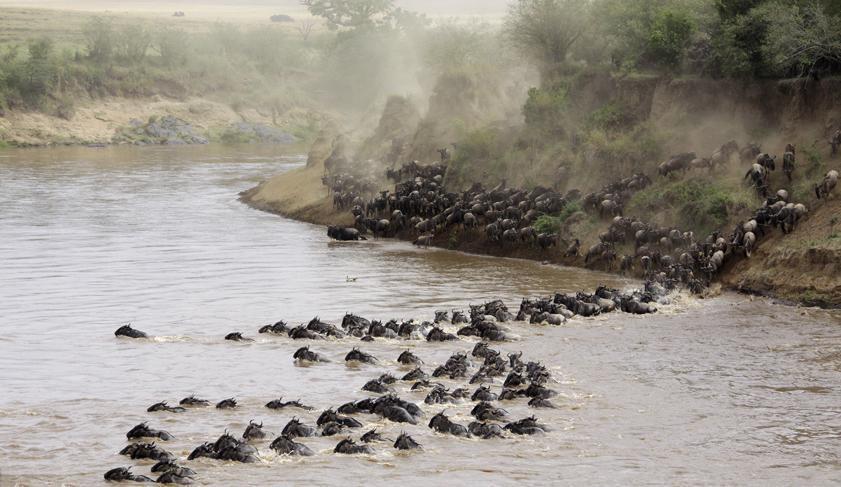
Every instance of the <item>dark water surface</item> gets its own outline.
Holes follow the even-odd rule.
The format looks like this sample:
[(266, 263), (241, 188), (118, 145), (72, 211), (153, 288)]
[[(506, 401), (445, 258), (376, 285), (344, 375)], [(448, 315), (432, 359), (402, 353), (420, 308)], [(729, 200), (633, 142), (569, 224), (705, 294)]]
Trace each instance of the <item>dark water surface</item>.
[[(298, 398), (321, 409), (367, 396), (359, 387), (381, 372), (403, 373), (394, 360), (407, 347), (425, 360), (428, 373), (453, 352), (472, 348), (474, 341), (439, 344), (382, 340), (361, 347), (383, 360), (379, 366), (346, 367), (342, 359), (358, 340), (316, 342), (312, 347), (335, 362), (311, 367), (295, 367), (290, 356), (301, 343), (256, 334), (257, 327), (281, 319), (297, 323), (316, 316), (336, 322), (348, 311), (374, 318), (431, 319), (434, 309), (466, 308), (468, 304), (501, 297), (514, 309), (522, 296), (593, 288), (600, 283), (631, 287), (634, 283), (591, 272), (435, 250), (419, 250), (400, 242), (330, 243), (322, 228), (255, 211), (236, 201), (237, 193), (269, 175), (301, 165), (301, 159), (261, 147), (56, 149), (0, 152), (0, 485), (97, 485), (107, 469), (134, 463), (116, 453), (126, 445), (125, 432), (142, 420), (177, 436), (163, 446), (183, 458), (196, 446), (229, 430), (239, 435), (252, 417), (276, 435), (295, 412), (273, 412), (262, 405), (275, 397)], [(204, 460), (187, 463), (198, 472), (199, 485), (401, 483), (405, 485), (624, 484), (710, 484), (809, 485), (833, 483), (841, 479), (841, 321), (840, 313), (778, 306), (732, 294), (704, 302), (682, 297), (653, 318), (621, 314), (578, 320), (557, 329), (512, 323), (519, 340), (498, 347), (547, 364), (557, 378), (558, 410), (531, 410), (519, 402), (504, 405), (515, 419), (534, 413), (554, 430), (546, 436), (486, 441), (432, 435), (425, 422), (444, 406), (424, 406), (424, 425), (402, 427), (424, 445), (425, 452), (406, 455), (382, 443), (374, 456), (343, 457), (330, 453), (340, 437), (303, 440), (319, 455), (301, 460), (278, 457), (262, 442), (260, 465), (239, 465)], [(241, 406), (233, 411), (202, 409), (181, 414), (145, 413), (147, 406), (164, 399), (172, 403), (191, 393), (216, 401), (235, 395)], [(147, 341), (116, 339), (112, 332), (127, 321), (157, 338)], [(364, 415), (362, 420), (395, 438), (402, 428)], [(247, 345), (223, 341), (224, 334), (238, 330), (258, 340)], [(446, 407), (458, 422), (468, 424), (471, 404)], [(421, 403), (424, 395), (396, 386), (403, 397)], [(147, 475), (149, 463), (135, 463), (134, 472)], [(318, 412), (297, 414), (312, 424)]]

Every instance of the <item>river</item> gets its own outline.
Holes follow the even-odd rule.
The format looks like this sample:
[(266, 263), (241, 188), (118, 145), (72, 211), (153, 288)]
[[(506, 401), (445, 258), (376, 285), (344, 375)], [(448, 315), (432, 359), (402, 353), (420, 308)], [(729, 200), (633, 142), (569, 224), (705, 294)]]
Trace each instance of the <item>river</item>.
[[(470, 340), (441, 344), (382, 340), (364, 344), (355, 339), (315, 342), (313, 348), (334, 361), (310, 367), (296, 367), (290, 356), (299, 345), (284, 337), (257, 335), (257, 327), (282, 319), (296, 324), (317, 316), (336, 323), (346, 311), (381, 319), (431, 319), (435, 309), (467, 309), (467, 305), (501, 297), (515, 312), (521, 297), (594, 288), (599, 283), (628, 287), (636, 283), (588, 271), (414, 247), (401, 242), (332, 243), (321, 228), (253, 210), (237, 201), (237, 193), (278, 172), (301, 166), (302, 159), (270, 147), (72, 148), (0, 151), (0, 485), (98, 485), (105, 470), (134, 463), (117, 453), (126, 445), (125, 432), (142, 420), (177, 437), (163, 446), (184, 459), (194, 447), (229, 430), (239, 435), (251, 419), (263, 422), (272, 439), (294, 414), (263, 408), (274, 397), (298, 398), (320, 410), (367, 396), (359, 387), (382, 372), (402, 373), (394, 360), (407, 347), (425, 360), (427, 373), (454, 352), (473, 348)], [(504, 352), (523, 350), (525, 360), (541, 360), (554, 373), (558, 410), (531, 410), (521, 401), (504, 404), (515, 420), (534, 413), (554, 430), (545, 436), (485, 441), (434, 435), (424, 422), (445, 407), (422, 405), (424, 395), (396, 386), (402, 397), (421, 403), (426, 415), (422, 425), (402, 428), (363, 414), (359, 419), (394, 438), (404, 429), (424, 446), (424, 452), (401, 454), (381, 443), (372, 456), (346, 457), (330, 452), (340, 437), (303, 439), (318, 455), (302, 459), (280, 458), (259, 442), (260, 464), (232, 464), (203, 459), (189, 463), (201, 485), (294, 484), (512, 485), (517, 484), (708, 484), (799, 485), (838, 482), (841, 468), (841, 313), (789, 307), (727, 293), (705, 302), (681, 296), (655, 316), (639, 317), (618, 313), (552, 327), (511, 324), (519, 339), (496, 347)], [(172, 405), (191, 393), (215, 401), (234, 396), (241, 404), (236, 410), (197, 409), (181, 414), (145, 413), (149, 405), (167, 399)], [(347, 367), (341, 359), (354, 345), (382, 359), (379, 366)], [(126, 322), (156, 337), (151, 340), (117, 339), (113, 330)], [(457, 422), (468, 424), (470, 403), (445, 408)], [(251, 343), (226, 342), (222, 337), (233, 330), (258, 339)], [(134, 473), (149, 475), (149, 462), (138, 462)], [(312, 424), (317, 412), (297, 414)]]

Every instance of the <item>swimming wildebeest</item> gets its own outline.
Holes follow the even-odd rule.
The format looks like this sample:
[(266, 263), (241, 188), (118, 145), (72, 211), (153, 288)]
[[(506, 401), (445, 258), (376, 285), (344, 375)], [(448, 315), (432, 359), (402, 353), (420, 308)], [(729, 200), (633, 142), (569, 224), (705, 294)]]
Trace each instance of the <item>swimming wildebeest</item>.
[(422, 449), (422, 446), (417, 442), (410, 436), (403, 431), (398, 437), (394, 444), (394, 448), (401, 450), (405, 450)]
[(296, 442), (291, 438), (282, 434), (271, 443), (270, 448), (274, 450), (280, 455), (309, 456), (313, 456), (314, 452), (305, 445)]
[(115, 336), (123, 336), (131, 338), (148, 338), (147, 334), (139, 330), (132, 328), (130, 324), (119, 327), (115, 332)]
[(373, 356), (362, 351), (357, 348), (354, 348), (346, 355), (345, 360), (347, 362), (358, 362), (362, 363), (375, 364), (379, 361)]
[(334, 453), (347, 454), (372, 454), (373, 452), (370, 446), (366, 445), (357, 445), (354, 441), (349, 438), (346, 438), (339, 443), (334, 449)]
[(282, 397), (269, 402), (264, 406), (270, 409), (283, 409), (288, 407), (301, 409), (306, 410), (313, 410), (313, 407), (304, 405), (298, 400), (287, 401), (283, 401)]
[(328, 362), (330, 361), (322, 357), (317, 353), (310, 350), (308, 346), (299, 348), (294, 354), (292, 358), (296, 361), (303, 362)]
[(242, 436), (244, 440), (248, 440), (261, 439), (265, 438), (266, 434), (262, 429), (263, 425), (262, 422), (258, 424), (251, 419)]
[(430, 421), (428, 427), (438, 432), (450, 434), (458, 436), (468, 437), (469, 435), (467, 428), (462, 425), (452, 422), (442, 411), (433, 417)]
[(165, 401), (154, 404), (148, 408), (147, 407), (147, 412), (157, 412), (161, 411), (179, 413), (187, 411), (184, 407), (176, 406), (169, 406)]
[(216, 404), (216, 408), (219, 409), (232, 409), (237, 407), (237, 401), (233, 398), (229, 398), (221, 401)]
[(140, 482), (154, 482), (154, 480), (144, 475), (136, 475), (131, 472), (131, 467), (118, 467), (110, 470), (104, 474), (104, 479), (108, 481), (117, 482), (127, 481)]
[(135, 426), (129, 431), (126, 434), (127, 439), (154, 438), (158, 438), (164, 441), (168, 441), (174, 438), (169, 432), (161, 430), (156, 430), (148, 427), (148, 423), (144, 422)]
[(182, 399), (179, 403), (181, 406), (200, 407), (205, 407), (210, 405), (210, 402), (207, 400), (198, 398), (192, 395)]
[(296, 417), (293, 417), (286, 425), (282, 431), (281, 436), (292, 439), (300, 437), (308, 437), (315, 436), (316, 432), (316, 428), (312, 426), (301, 423)]

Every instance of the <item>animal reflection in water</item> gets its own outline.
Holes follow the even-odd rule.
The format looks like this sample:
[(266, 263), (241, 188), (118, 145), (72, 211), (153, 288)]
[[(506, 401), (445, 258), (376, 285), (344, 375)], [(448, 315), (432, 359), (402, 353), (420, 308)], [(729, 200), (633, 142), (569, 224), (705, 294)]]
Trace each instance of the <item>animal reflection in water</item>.
[[(250, 420), (240, 437), (226, 431), (214, 440), (196, 446), (186, 458), (181, 459), (158, 444), (173, 440), (172, 435), (145, 422), (136, 425), (125, 435), (131, 443), (119, 453), (135, 460), (153, 460), (157, 462), (151, 472), (158, 475), (157, 480), (133, 472), (130, 467), (114, 468), (105, 473), (105, 480), (190, 484), (197, 478), (194, 470), (179, 463), (200, 458), (247, 463), (261, 462), (258, 446), (268, 444), (269, 449), (282, 456), (308, 457), (317, 454), (305, 443), (308, 437), (337, 437), (334, 454), (353, 455), (376, 455), (377, 450), (390, 444), (393, 449), (409, 452), (423, 452), (423, 446), (405, 429), (427, 427), (439, 435), (468, 438), (509, 440), (521, 436), (547, 433), (552, 429), (535, 417), (513, 418), (502, 404), (522, 402), (535, 409), (556, 407), (551, 400), (559, 393), (550, 387), (554, 377), (543, 363), (524, 360), (522, 352), (505, 356), (490, 346), (495, 342), (507, 341), (516, 326), (559, 326), (576, 316), (585, 317), (620, 311), (639, 314), (657, 312), (656, 302), (666, 302), (668, 290), (656, 283), (648, 283), (644, 290), (625, 292), (600, 286), (595, 293), (557, 294), (550, 297), (524, 298), (516, 315), (500, 300), (470, 306), (468, 315), (461, 311), (436, 311), (432, 321), (377, 321), (350, 314), (344, 316), (339, 327), (314, 317), (309, 323), (293, 327), (283, 320), (259, 328), (259, 334), (285, 335), (287, 339), (313, 341), (358, 339), (365, 342), (381, 339), (400, 341), (424, 340), (428, 342), (458, 341), (465, 337), (481, 338), (472, 349), (454, 353), (444, 363), (432, 368), (411, 351), (403, 350), (395, 359), (410, 372), (381, 374), (362, 385), (361, 389), (376, 396), (351, 401), (320, 412), (313, 422), (294, 416), (270, 442), (262, 421)], [(180, 400), (178, 407), (164, 401), (156, 403), (146, 410), (155, 415), (187, 413), (191, 409), (211, 407), (210, 400), (191, 395)], [(476, 402), (470, 413), (473, 420), (463, 425), (442, 411), (435, 414), (425, 411), (426, 406)], [(299, 364), (326, 364), (341, 362), (340, 357), (329, 357), (306, 345), (294, 351), (292, 359)], [(396, 439), (388, 439), (371, 427), (365, 428), (366, 415), (400, 425), (404, 429)], [(283, 397), (266, 402), (265, 407), (272, 410), (292, 410), (305, 415), (314, 409), (297, 399), (285, 402)], [(382, 360), (354, 346), (343, 358), (345, 362), (356, 364), (379, 364)], [(117, 337), (140, 340), (149, 338), (146, 333), (125, 325), (114, 332)], [(400, 383), (412, 392), (426, 395), (421, 404), (402, 398), (394, 391)], [(215, 409), (236, 411), (239, 405), (234, 397), (216, 402)], [(229, 342), (255, 342), (234, 331), (223, 338)], [(441, 380), (461, 381), (462, 386), (450, 389)], [(497, 389), (486, 384), (501, 381)]]

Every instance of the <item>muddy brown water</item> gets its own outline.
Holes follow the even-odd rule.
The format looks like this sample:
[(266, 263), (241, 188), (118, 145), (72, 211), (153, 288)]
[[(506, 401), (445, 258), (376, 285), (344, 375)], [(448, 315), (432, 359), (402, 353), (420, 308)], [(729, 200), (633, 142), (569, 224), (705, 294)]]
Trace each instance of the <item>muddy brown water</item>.
[[(237, 201), (237, 193), (270, 175), (301, 165), (301, 158), (261, 147), (205, 148), (75, 148), (0, 152), (0, 485), (98, 485), (109, 468), (131, 465), (137, 474), (149, 474), (150, 462), (134, 462), (116, 453), (126, 445), (125, 432), (143, 420), (176, 436), (163, 446), (184, 459), (192, 448), (228, 430), (239, 435), (251, 418), (263, 422), (271, 439), (258, 445), (262, 462), (246, 465), (203, 460), (185, 463), (197, 471), (199, 485), (296, 484), (512, 485), (517, 484), (722, 484), (787, 485), (824, 484), (841, 479), (841, 315), (835, 312), (787, 307), (729, 294), (705, 302), (681, 297), (656, 316), (638, 317), (621, 314), (574, 320), (562, 328), (510, 324), (519, 339), (497, 347), (546, 364), (554, 374), (557, 410), (531, 410), (521, 401), (503, 405), (515, 419), (535, 414), (554, 430), (545, 436), (484, 441), (434, 435), (424, 424), (445, 406), (424, 406), (423, 425), (402, 427), (363, 415), (360, 420), (394, 438), (404, 429), (424, 446), (424, 452), (402, 454), (381, 443), (372, 456), (350, 457), (331, 454), (340, 437), (303, 439), (318, 455), (303, 459), (280, 458), (267, 445), (294, 414), (313, 424), (318, 412), (269, 411), (262, 405), (279, 396), (298, 398), (320, 410), (369, 395), (359, 388), (381, 372), (403, 373), (394, 360), (406, 348), (425, 359), (428, 373), (453, 352), (472, 349), (474, 340), (443, 344), (382, 340), (366, 345), (351, 339), (310, 344), (334, 362), (310, 367), (295, 367), (290, 356), (303, 343), (256, 334), (257, 327), (281, 319), (297, 324), (316, 316), (335, 323), (348, 310), (372, 318), (431, 318), (435, 309), (467, 309), (466, 305), (500, 297), (514, 309), (522, 296), (591, 289), (600, 283), (626, 287), (636, 283), (601, 274), (522, 261), (479, 257), (385, 241), (344, 244), (328, 242), (323, 229), (250, 209)], [(241, 405), (236, 410), (196, 409), (183, 414), (145, 413), (147, 406), (164, 399), (173, 404), (191, 393), (215, 401), (234, 396)], [(379, 366), (347, 367), (341, 359), (354, 345), (382, 359)], [(127, 321), (156, 337), (152, 341), (116, 339), (112, 331)], [(458, 423), (468, 424), (470, 404), (445, 407)], [(243, 345), (222, 340), (232, 330), (258, 339)], [(399, 385), (400, 396), (421, 403), (424, 396)]]

